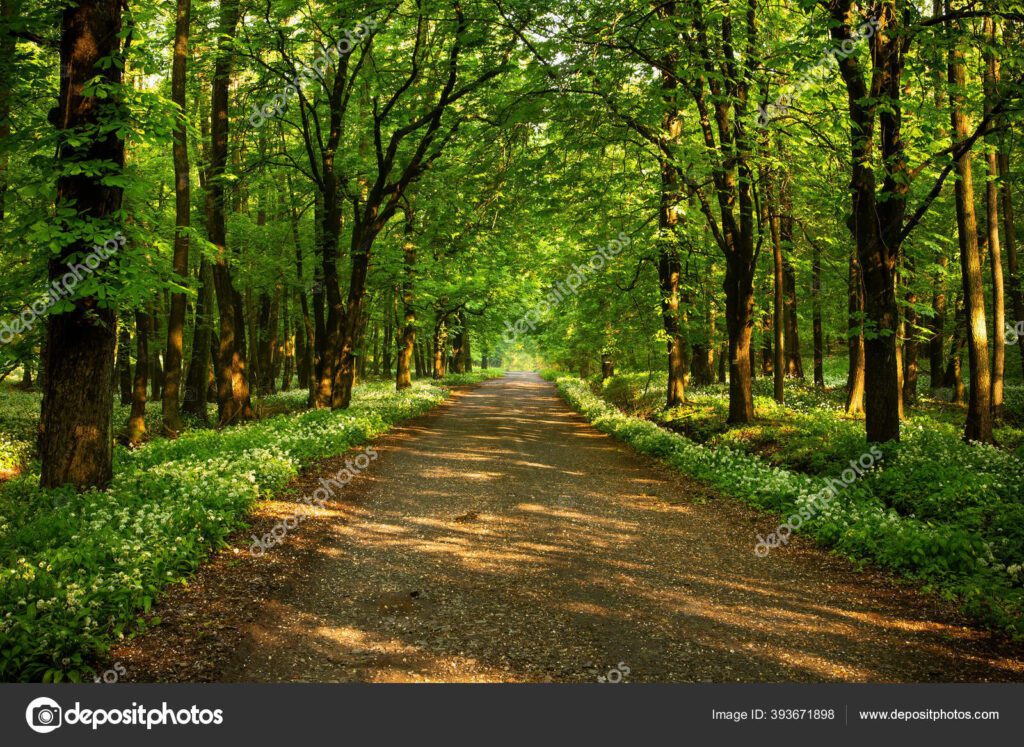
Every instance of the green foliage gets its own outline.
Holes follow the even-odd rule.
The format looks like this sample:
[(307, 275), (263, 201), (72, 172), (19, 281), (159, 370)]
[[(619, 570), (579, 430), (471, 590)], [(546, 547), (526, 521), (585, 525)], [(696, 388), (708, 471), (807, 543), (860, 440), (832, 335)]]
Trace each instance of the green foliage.
[[(903, 443), (885, 446), (884, 459), (845, 489), (821, 511), (812, 511), (799, 530), (852, 558), (866, 560), (921, 582), (960, 602), (966, 611), (984, 622), (1018, 636), (1024, 636), (1024, 538), (1020, 497), (1024, 479), (1024, 464), (1018, 456), (995, 448), (962, 443), (954, 433), (924, 426), (909, 430)], [(724, 438), (719, 445), (702, 445), (649, 421), (626, 414), (597, 396), (585, 382), (569, 377), (557, 378), (558, 391), (599, 429), (649, 455), (663, 459), (677, 469), (757, 507), (789, 516), (813, 505), (811, 500), (825, 485), (822, 478), (775, 466)], [(847, 460), (867, 450), (865, 446), (845, 442), (839, 447), (829, 446), (830, 461), (820, 467), (822, 473), (836, 478), (849, 465)], [(757, 538), (751, 537), (752, 552)]]
[(245, 515), (256, 500), (281, 490), (302, 468), (315, 460), (339, 454), (384, 432), (395, 423), (427, 411), (445, 397), (443, 389), (422, 382), (399, 394), (383, 383), (358, 388), (352, 407), (346, 411), (312, 410), (296, 415), (282, 415), (224, 431), (204, 430), (189, 432), (176, 440), (158, 440), (133, 452), (118, 448), (116, 476), (110, 488), (77, 494), (67, 490), (38, 489), (38, 475), (27, 474), (0, 486), (0, 666), (0, 679), (40, 680), (79, 679), (90, 670), (90, 659), (143, 624), (139, 612), (148, 610), (165, 585), (183, 581), (213, 549), (224, 546), (228, 534), (244, 526)]

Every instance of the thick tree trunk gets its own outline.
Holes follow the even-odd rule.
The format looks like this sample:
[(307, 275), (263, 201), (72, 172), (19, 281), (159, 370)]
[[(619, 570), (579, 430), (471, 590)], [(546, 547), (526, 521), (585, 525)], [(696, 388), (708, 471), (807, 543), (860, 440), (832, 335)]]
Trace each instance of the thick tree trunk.
[(351, 258), (351, 271), (348, 294), (341, 331), (341, 341), (334, 378), (331, 405), (332, 409), (346, 409), (350, 404), (355, 383), (355, 374), (356, 354), (359, 341), (363, 302), (369, 265), (370, 249), (376, 234), (357, 225), (353, 229), (350, 248)]
[[(342, 392), (335, 390), (341, 380), (338, 376), (341, 368), (343, 355), (351, 356), (354, 346), (354, 333), (358, 320), (359, 309), (351, 319), (343, 306), (337, 269), (342, 223), (341, 205), (339, 201), (337, 180), (333, 166), (333, 154), (327, 154), (324, 159), (324, 182), (321, 263), (326, 311), (323, 352), (319, 366), (316, 406), (320, 408), (333, 407), (342, 400)], [(349, 383), (354, 372), (351, 368), (352, 360), (345, 362)], [(343, 354), (343, 341), (349, 341), (349, 349)]]
[[(659, 208), (658, 273), (663, 327), (667, 337), (667, 354), (668, 376), (666, 396), (666, 408), (678, 407), (686, 401), (685, 387), (690, 365), (689, 344), (684, 332), (687, 311), (680, 308), (686, 292), (680, 288), (681, 270), (678, 235), (680, 190), (678, 167), (669, 159), (663, 157), (660, 161), (661, 191)], [(666, 105), (661, 124), (661, 137), (667, 148), (673, 147), (679, 140), (682, 129), (682, 120), (677, 109), (676, 96), (678, 80), (674, 72), (677, 64), (678, 50), (673, 50), (662, 59), (661, 90)], [(675, 15), (676, 7), (673, 3), (663, 5), (665, 16)]]
[(755, 417), (752, 392), (751, 358), (750, 354), (754, 304), (753, 283), (754, 264), (750, 259), (744, 259), (735, 255), (728, 257), (724, 283), (726, 299), (726, 321), (729, 339), (729, 409), (728, 424), (740, 424), (752, 422)]
[[(836, 58), (847, 92), (851, 157), (851, 210), (848, 225), (855, 240), (864, 292), (864, 400), (866, 435), (869, 442), (899, 441), (900, 433), (901, 374), (897, 357), (898, 313), (895, 278), (905, 214), (909, 178), (901, 133), (902, 120), (900, 101), (905, 39), (892, 17), (892, 5), (882, 4), (886, 26), (877, 30), (872, 38), (871, 71), (870, 83), (864, 73), (861, 58), (855, 54)], [(859, 19), (852, 5), (830, 5), (834, 23), (829, 30), (833, 40), (841, 43), (849, 41)], [(875, 172), (876, 161), (881, 163), (883, 177), (880, 197)], [(888, 96), (886, 107), (876, 107), (875, 96)], [(876, 127), (881, 148), (877, 155), (874, 150)], [(855, 386), (851, 386), (851, 395), (856, 396)]]
[(228, 153), (228, 133), (229, 95), (232, 60), (229, 39), (234, 35), (239, 17), (239, 0), (223, 0), (221, 6), (220, 33), (222, 45), (217, 54), (212, 84), (211, 141), (207, 197), (208, 231), (210, 242), (214, 245), (216, 258), (213, 272), (219, 315), (219, 345), (217, 353), (219, 361), (217, 394), (218, 404), (218, 421), (221, 426), (253, 417), (250, 397), (245, 340), (244, 318), (241, 312), (241, 299), (232, 281), (226, 242), (225, 196), (224, 176)]
[[(191, 0), (177, 0), (174, 49), (172, 67), (171, 99), (178, 109), (178, 118), (173, 135), (173, 159), (175, 182), (176, 229), (173, 254), (173, 270), (183, 285), (187, 282), (189, 261), (190, 193), (190, 177), (188, 156), (186, 118), (186, 71), (191, 14)], [(175, 435), (183, 429), (179, 411), (179, 394), (182, 369), (186, 299), (184, 293), (176, 292), (171, 295), (168, 322), (162, 412), (164, 429), (171, 435)]]
[[(112, 477), (112, 411), (116, 313), (92, 295), (76, 300), (73, 311), (48, 316), (42, 376), (43, 390), (39, 445), (42, 487), (71, 484), (80, 489), (105, 485)], [(59, 134), (82, 130), (93, 133), (83, 144), (74, 144), (61, 137), (57, 165), (73, 162), (112, 164), (112, 169), (78, 170), (57, 177), (57, 205), (73, 206), (77, 221), (91, 221), (93, 230), (115, 231), (102, 226), (121, 210), (122, 188), (108, 184), (106, 176), (119, 176), (124, 166), (124, 144), (117, 127), (101, 133), (96, 131), (101, 122), (121, 116), (116, 110), (124, 104), (123, 96), (115, 91), (121, 83), (121, 0), (84, 0), (64, 6), (61, 23), (59, 102), (52, 116)], [(49, 261), (48, 278), (54, 282), (70, 271), (70, 257), (90, 252), (91, 242), (78, 239), (61, 248), (60, 254)], [(86, 94), (87, 86), (98, 76), (116, 94), (102, 99)], [(113, 58), (116, 64), (100, 64)], [(80, 234), (80, 225), (71, 231)]]
[[(961, 261), (961, 268), (970, 372), (968, 411), (964, 435), (968, 441), (992, 442), (991, 372), (990, 368), (981, 266), (974, 202), (972, 163), (970, 152), (964, 152), (956, 161), (957, 181), (955, 187), (957, 222)], [(954, 48), (949, 52), (949, 73), (952, 134), (954, 147), (969, 136), (969, 126), (963, 108), (963, 92), (965, 85), (965, 73), (962, 52)]]

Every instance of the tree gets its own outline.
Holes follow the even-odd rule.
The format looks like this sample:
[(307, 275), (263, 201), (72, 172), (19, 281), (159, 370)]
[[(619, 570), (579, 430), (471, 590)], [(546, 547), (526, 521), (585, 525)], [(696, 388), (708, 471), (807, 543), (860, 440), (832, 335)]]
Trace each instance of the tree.
[[(174, 132), (173, 154), (175, 178), (175, 194), (176, 216), (173, 269), (182, 284), (187, 283), (189, 260), (190, 196), (190, 180), (186, 121), (186, 72), (189, 34), (191, 22), (191, 0), (177, 0), (174, 49), (172, 68), (172, 100), (180, 110), (178, 122)], [(172, 293), (169, 313), (162, 406), (164, 428), (175, 435), (182, 427), (179, 411), (179, 395), (183, 353), (186, 298), (184, 292)]]
[[(120, 128), (112, 125), (122, 118), (122, 3), (118, 0), (83, 0), (64, 9), (61, 22), (60, 55), (61, 77), (59, 103), (51, 112), (51, 120), (59, 134), (57, 200), (62, 216), (63, 246), (49, 262), (48, 280), (58, 282), (74, 274), (75, 264), (82, 261), (93, 245), (93, 237), (104, 236), (103, 244), (120, 230), (122, 190), (117, 181), (124, 164), (124, 143)], [(112, 476), (112, 440), (111, 417), (117, 313), (96, 295), (100, 284), (85, 281), (73, 300), (48, 318), (40, 437), (41, 483), (46, 488), (69, 483), (80, 489), (107, 484)]]

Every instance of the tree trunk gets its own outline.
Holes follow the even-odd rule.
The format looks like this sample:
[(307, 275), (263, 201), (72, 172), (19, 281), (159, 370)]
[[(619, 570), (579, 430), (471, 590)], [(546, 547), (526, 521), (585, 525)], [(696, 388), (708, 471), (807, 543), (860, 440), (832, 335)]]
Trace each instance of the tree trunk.
[[(190, 177), (187, 140), (186, 87), (186, 71), (191, 14), (191, 0), (177, 0), (174, 48), (172, 66), (171, 99), (178, 108), (178, 118), (173, 135), (173, 159), (175, 182), (176, 229), (173, 254), (173, 270), (182, 285), (187, 282), (189, 261), (190, 193)], [(171, 435), (176, 435), (183, 428), (179, 410), (179, 394), (182, 369), (186, 299), (184, 293), (176, 292), (171, 295), (168, 322), (162, 412), (164, 429)]]
[[(986, 141), (989, 145), (986, 156), (988, 178), (986, 185), (986, 224), (991, 272), (993, 308), (993, 351), (990, 394), (993, 413), (998, 415), (1002, 410), (1004, 399), (1005, 353), (1005, 329), (1006, 325), (1004, 283), (999, 228), (999, 174), (998, 153), (993, 133), (994, 125), (990, 120)], [(995, 105), (1000, 77), (999, 63), (994, 54), (996, 39), (994, 20), (987, 16), (984, 20), (984, 33), (987, 43), (984, 53), (985, 69), (984, 79), (985, 99), (984, 114), (990, 116)]]
[(127, 426), (127, 437), (129, 444), (138, 445), (144, 437), (146, 432), (145, 419), (145, 412), (147, 401), (147, 380), (150, 364), (148, 346), (149, 329), (152, 324), (148, 314), (141, 310), (135, 312), (137, 351), (135, 372), (133, 384), (131, 410)]
[(454, 373), (459, 374), (465, 373), (465, 348), (468, 343), (468, 332), (466, 318), (464, 310), (460, 309), (457, 315), (457, 330), (453, 340), (452, 353), (452, 366)]
[(266, 379), (265, 383), (267, 395), (276, 393), (276, 384), (281, 365), (281, 303), (282, 289), (279, 284), (275, 288), (270, 307), (269, 324), (267, 346), (267, 367), (265, 373)]
[(225, 191), (224, 175), (228, 157), (228, 131), (229, 97), (232, 57), (229, 41), (234, 36), (239, 17), (239, 0), (223, 0), (221, 7), (220, 30), (221, 46), (217, 53), (212, 84), (211, 137), (207, 199), (207, 227), (210, 241), (215, 249), (214, 281), (219, 315), (218, 366), (218, 421), (221, 426), (253, 417), (250, 397), (245, 342), (244, 318), (241, 312), (240, 297), (232, 281), (226, 242)]
[[(971, 155), (965, 151), (956, 161), (957, 181), (955, 187), (957, 220), (970, 373), (968, 410), (964, 436), (968, 441), (992, 442), (991, 374), (990, 370), (984, 300), (984, 295), (975, 211)], [(954, 48), (949, 52), (949, 72), (952, 136), (954, 146), (969, 137), (969, 126), (963, 108), (963, 92), (965, 85), (965, 73), (962, 52)]]
[(864, 295), (859, 260), (855, 249), (852, 256), (849, 270), (848, 291), (848, 352), (849, 362), (848, 369), (846, 414), (852, 417), (864, 415), (865, 381), (865, 356), (863, 328), (864, 324)]
[(735, 253), (727, 259), (725, 278), (726, 310), (726, 321), (729, 338), (729, 424), (739, 424), (753, 422), (755, 416), (752, 393), (751, 359), (750, 353), (754, 306), (753, 279), (754, 272), (753, 249), (741, 256)]
[(394, 338), (397, 301), (395, 294), (389, 291), (384, 297), (385, 318), (382, 343), (381, 364), (384, 378), (390, 378), (392, 369), (392, 356), (395, 342)]
[(199, 288), (196, 306), (191, 356), (187, 374), (182, 411), (197, 419), (202, 423), (207, 423), (208, 382), (211, 354), (213, 291), (213, 272), (205, 257), (201, 262), (198, 272)]
[[(116, 313), (92, 295), (78, 299), (73, 310), (47, 317), (39, 446), (42, 487), (70, 484), (79, 489), (106, 485), (112, 477), (112, 411)], [(78, 163), (109, 164), (113, 166), (65, 172), (57, 180), (57, 205), (74, 207), (76, 221), (90, 221), (94, 230), (106, 225), (121, 211), (122, 189), (107, 182), (107, 176), (120, 176), (124, 165), (124, 144), (118, 128), (98, 131), (101, 123), (120, 116), (116, 110), (124, 103), (122, 94), (101, 98), (84, 94), (95, 78), (116, 89), (121, 83), (123, 65), (121, 61), (122, 0), (85, 0), (64, 6), (61, 22), (59, 103), (52, 116), (59, 134), (83, 130), (92, 134), (80, 144), (61, 139), (57, 164)], [(48, 263), (48, 279), (55, 282), (71, 270), (70, 258), (90, 251), (91, 242), (79, 239), (69, 243)], [(81, 227), (69, 226), (71, 235), (78, 235)], [(102, 61), (114, 59), (114, 64), (101, 65)]]
[[(932, 338), (929, 342), (930, 374), (930, 388), (939, 388), (943, 386), (945, 367), (945, 330), (947, 311), (947, 304), (944, 286), (944, 272), (937, 280), (932, 302), (933, 317), (931, 321)], [(948, 259), (943, 253), (938, 259), (938, 263), (944, 271), (948, 263)]]
[[(895, 278), (905, 214), (909, 179), (902, 136), (901, 96), (905, 38), (892, 18), (892, 5), (882, 4), (887, 28), (877, 30), (872, 39), (870, 85), (863, 73), (860, 56), (852, 55), (835, 58), (847, 91), (851, 164), (851, 209), (848, 225), (855, 239), (862, 285), (865, 334), (863, 343), (865, 424), (867, 440), (874, 443), (899, 440), (901, 388), (897, 355), (898, 313)], [(856, 27), (852, 5), (830, 5), (834, 23), (829, 29), (833, 40), (841, 43), (849, 41), (852, 27)], [(876, 161), (880, 162), (884, 177), (879, 196), (875, 170)], [(856, 382), (851, 380), (851, 410), (856, 407)], [(887, 96), (886, 107), (878, 107), (873, 101), (876, 96)], [(876, 126), (881, 147), (877, 155), (874, 150)]]
[[(917, 390), (919, 374), (918, 358), (919, 354), (919, 343), (917, 337), (917, 330), (918, 318), (914, 306), (918, 300), (916, 294), (911, 290), (906, 294), (907, 304), (904, 315), (903, 384), (903, 401), (905, 406), (911, 406), (916, 404), (918, 400)], [(908, 257), (906, 265), (910, 275), (909, 282), (913, 282), (913, 264)]]
[(127, 405), (131, 403), (132, 389), (132, 379), (130, 359), (130, 350), (131, 336), (129, 326), (123, 320), (119, 320), (119, 337), (118, 335), (116, 366), (119, 380), (120, 400), (121, 405)]
[(252, 377), (258, 395), (265, 396), (270, 393), (270, 384), (272, 380), (272, 367), (271, 362), (273, 339), (274, 335), (272, 327), (272, 302), (270, 296), (262, 291), (259, 296), (259, 303), (258, 312), (256, 316), (257, 330), (254, 341), (256, 352), (254, 359), (255, 364)]
[[(164, 376), (161, 358), (158, 349), (149, 355), (150, 365), (151, 400), (155, 402), (161, 401), (163, 389)], [(160, 303), (155, 303), (152, 310), (149, 314), (151, 338), (155, 341), (160, 338), (160, 318), (161, 307)]]
[(820, 248), (816, 242), (812, 246), (813, 255), (812, 262), (812, 286), (811, 290), (812, 302), (812, 330), (814, 354), (813, 369), (814, 385), (819, 388), (825, 387), (823, 370), (824, 348), (821, 302), (821, 255)]
[[(13, 33), (4, 33), (0, 38), (0, 69), (7, 71), (0, 83), (0, 142), (6, 142), (11, 133), (11, 92), (16, 46), (16, 38)], [(10, 185), (9, 172), (9, 155), (6, 149), (0, 152), (0, 223), (6, 218), (5, 197)], [(20, 8), (15, 8), (16, 0), (0, 0), (0, 17), (6, 30)]]
[[(416, 261), (416, 247), (412, 240), (413, 216), (410, 208), (406, 211), (405, 240), (403, 245), (404, 267), (401, 290), (401, 299), (403, 310), (403, 326), (401, 331), (396, 369), (396, 389), (400, 391), (411, 386), (410, 361), (414, 356), (416, 337), (416, 318), (413, 285)], [(415, 364), (417, 377), (421, 376), (420, 358), (416, 356)]]
[[(324, 335), (323, 350), (319, 366), (316, 407), (320, 408), (333, 407), (336, 400), (340, 402), (342, 393), (334, 391), (339, 382), (337, 375), (341, 366), (343, 335), (347, 333), (350, 346), (346, 355), (351, 355), (354, 342), (354, 331), (359, 316), (349, 318), (342, 302), (337, 267), (342, 226), (342, 214), (339, 200), (337, 179), (333, 166), (333, 154), (327, 153), (324, 158), (324, 183), (321, 238), (321, 267), (326, 319), (324, 323)], [(355, 372), (346, 369), (350, 375)], [(351, 366), (350, 359), (346, 365)]]
[(961, 357), (964, 345), (966, 320), (962, 296), (958, 296), (955, 305), (955, 321), (953, 334), (951, 342), (948, 366), (945, 371), (942, 385), (951, 389), (951, 402), (958, 404), (965, 404), (965, 391), (963, 383)]
[(783, 257), (778, 206), (774, 201), (773, 186), (769, 181), (768, 198), (768, 217), (773, 248), (773, 303), (773, 339), (774, 349), (773, 372), (773, 391), (775, 402), (784, 403), (784, 384), (786, 373), (786, 344), (785, 335), (786, 329)]
[(423, 378), (426, 374), (427, 368), (423, 349), (425, 344), (421, 341), (414, 341), (414, 354), (415, 372), (417, 378)]
[(786, 376), (802, 380), (804, 376), (799, 342), (798, 321), (798, 308), (795, 269), (787, 254), (791, 256), (794, 250), (794, 223), (789, 174), (783, 174), (779, 186), (778, 214), (780, 246), (783, 278), (784, 322), (784, 343)]
[[(1002, 220), (1003, 222), (1010, 297), (1013, 308), (1013, 316), (1015, 324), (1024, 324), (1024, 291), (1018, 257), (1016, 239), (1015, 215), (1012, 198), (1012, 184), (1010, 180), (1009, 137), (1004, 135), (999, 156), (1001, 183)], [(1024, 370), (1024, 338), (1017, 343), (1022, 359), (1022, 370)]]
[(281, 385), (280, 390), (285, 393), (291, 389), (291, 382), (294, 375), (295, 361), (295, 337), (293, 333), (293, 327), (289, 312), (289, 305), (287, 301), (287, 296), (284, 296), (283, 303), (282, 333), (281, 356), (282, 360)]
[(698, 386), (704, 386), (713, 385), (715, 378), (715, 308), (709, 299), (705, 299), (706, 304), (705, 329), (701, 341), (692, 346), (692, 382)]
[[(795, 271), (793, 265), (783, 257), (783, 281), (784, 303), (786, 373), (788, 377), (803, 380), (804, 376), (799, 340), (798, 319), (798, 304), (797, 300)], [(786, 240), (784, 230), (783, 235), (783, 244), (792, 247), (792, 242)]]
[(601, 373), (602, 381), (614, 377), (614, 361), (612, 355), (608, 353), (602, 353), (601, 358)]
[[(686, 401), (685, 387), (690, 365), (690, 350), (684, 331), (686, 310), (680, 308), (681, 297), (686, 292), (680, 288), (681, 272), (678, 235), (680, 190), (678, 168), (670, 159), (662, 157), (660, 161), (661, 190), (659, 207), (658, 272), (663, 327), (667, 337), (667, 355), (668, 375), (666, 397), (666, 408), (678, 407)], [(682, 130), (682, 121), (676, 102), (678, 79), (675, 74), (679, 51), (674, 49), (662, 59), (661, 87), (663, 99), (666, 105), (661, 124), (661, 137), (668, 150), (678, 143)], [(675, 15), (675, 4), (663, 6), (666, 15)]]

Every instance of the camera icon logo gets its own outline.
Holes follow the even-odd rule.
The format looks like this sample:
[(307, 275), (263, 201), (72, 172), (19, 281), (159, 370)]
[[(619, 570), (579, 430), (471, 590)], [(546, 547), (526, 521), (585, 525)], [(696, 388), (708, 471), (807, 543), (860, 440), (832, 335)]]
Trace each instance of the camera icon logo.
[(26, 720), (30, 728), (37, 733), (49, 733), (62, 726), (62, 707), (49, 697), (39, 697), (30, 702), (26, 710)]

